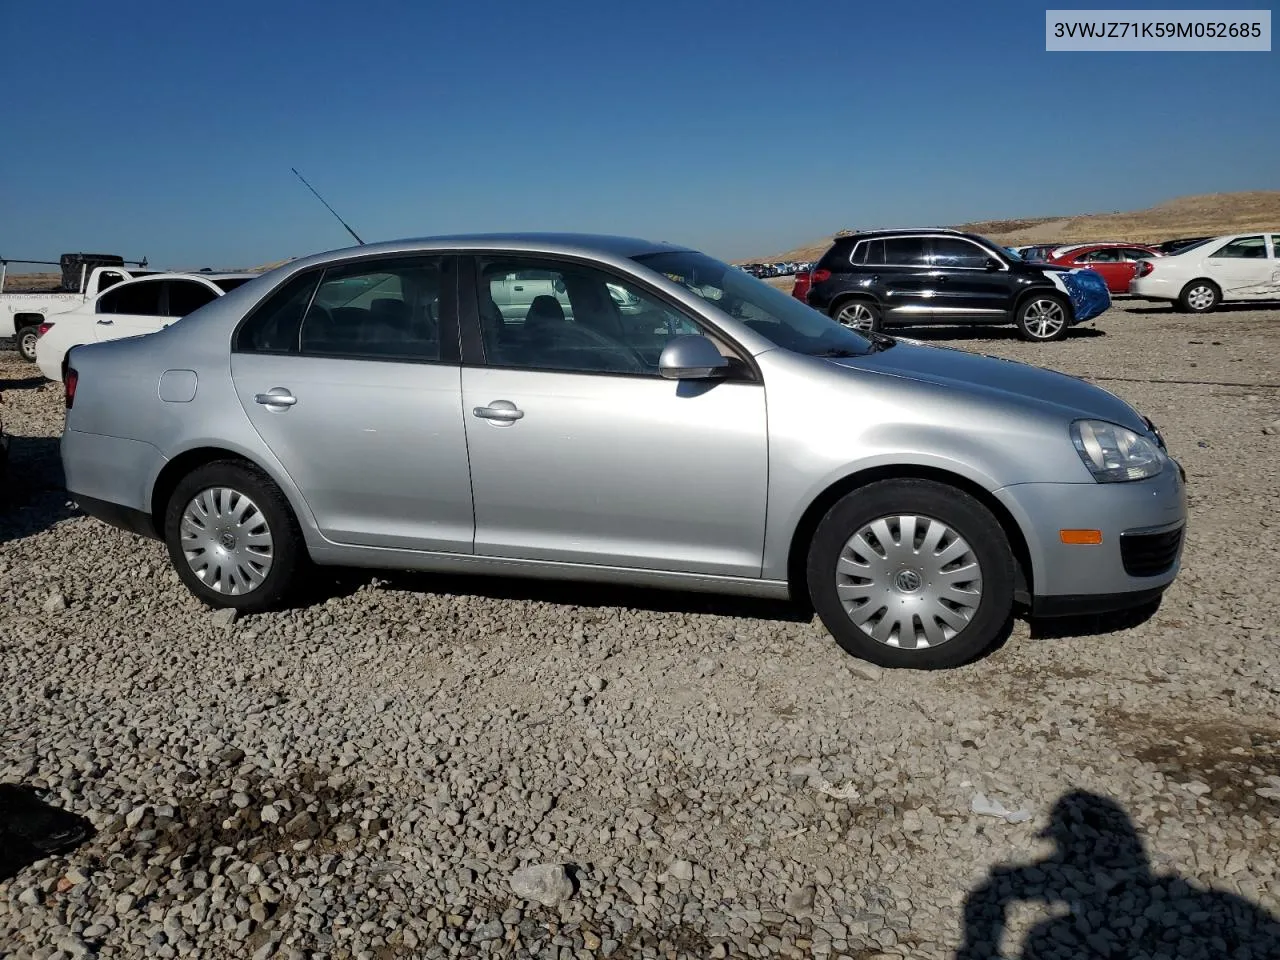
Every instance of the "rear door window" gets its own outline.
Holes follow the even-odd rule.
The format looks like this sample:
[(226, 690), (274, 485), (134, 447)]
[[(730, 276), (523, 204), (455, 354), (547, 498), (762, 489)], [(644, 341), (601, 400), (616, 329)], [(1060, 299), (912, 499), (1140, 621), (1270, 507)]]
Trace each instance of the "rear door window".
[(100, 314), (116, 314), (150, 316), (161, 316), (161, 297), (163, 281), (157, 280), (145, 280), (136, 282), (120, 284), (103, 294), (97, 304), (96, 312)]
[(168, 295), (165, 316), (179, 318), (188, 315), (216, 298), (215, 292), (203, 284), (189, 280), (171, 280), (166, 282)]
[(926, 243), (924, 237), (899, 237), (884, 239), (884, 264), (888, 266), (900, 266), (917, 267), (926, 265)]
[(992, 258), (991, 253), (966, 240), (948, 237), (933, 237), (930, 242), (932, 248), (931, 261), (933, 266), (941, 268), (960, 268), (981, 269), (985, 268), (987, 260)]

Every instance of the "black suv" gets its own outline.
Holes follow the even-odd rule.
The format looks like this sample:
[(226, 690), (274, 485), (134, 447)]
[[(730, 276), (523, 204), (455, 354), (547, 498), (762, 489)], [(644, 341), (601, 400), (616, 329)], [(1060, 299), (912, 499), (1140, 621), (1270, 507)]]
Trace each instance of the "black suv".
[(1024, 340), (1043, 341), (1061, 339), (1076, 320), (1070, 297), (1049, 275), (1056, 269), (1044, 264), (1029, 264), (978, 234), (936, 229), (863, 232), (838, 238), (813, 270), (805, 301), (845, 325), (864, 332), (890, 327), (929, 324), (1015, 324)]

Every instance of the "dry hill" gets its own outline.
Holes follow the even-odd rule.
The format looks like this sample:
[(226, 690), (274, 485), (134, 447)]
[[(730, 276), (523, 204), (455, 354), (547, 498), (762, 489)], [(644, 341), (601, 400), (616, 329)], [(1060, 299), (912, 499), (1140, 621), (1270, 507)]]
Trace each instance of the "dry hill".
[[(1183, 236), (1215, 235), (1256, 230), (1280, 230), (1280, 191), (1256, 191), (1180, 197), (1144, 210), (1063, 217), (1044, 217), (974, 222), (958, 225), (959, 229), (981, 234), (1003, 245), (1081, 242), (1097, 239), (1113, 239), (1137, 242), (1157, 242)], [(827, 238), (780, 254), (768, 256), (766, 260), (817, 259), (830, 247), (831, 239)]]

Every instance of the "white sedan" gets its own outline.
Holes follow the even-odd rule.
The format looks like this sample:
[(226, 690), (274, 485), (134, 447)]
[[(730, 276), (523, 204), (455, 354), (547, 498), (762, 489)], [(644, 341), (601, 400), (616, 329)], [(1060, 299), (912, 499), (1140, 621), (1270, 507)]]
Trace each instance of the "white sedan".
[(121, 282), (69, 312), (59, 314), (42, 324), (36, 346), (36, 362), (43, 375), (53, 381), (61, 382), (64, 359), (73, 346), (153, 333), (189, 314), (234, 288), (255, 278), (258, 274), (188, 274), (166, 273)]
[(1223, 236), (1208, 240), (1161, 258), (1141, 261), (1130, 287), (1130, 294), (1141, 299), (1171, 301), (1184, 311), (1201, 313), (1210, 311), (1224, 301), (1280, 300), (1280, 232)]

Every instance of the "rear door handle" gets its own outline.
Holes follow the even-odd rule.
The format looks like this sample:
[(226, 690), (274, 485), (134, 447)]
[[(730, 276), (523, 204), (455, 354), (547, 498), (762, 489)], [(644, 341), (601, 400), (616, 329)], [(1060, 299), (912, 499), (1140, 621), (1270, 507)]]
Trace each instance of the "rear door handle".
[(524, 412), (516, 407), (512, 402), (504, 400), (492, 401), (488, 406), (478, 406), (473, 409), (473, 415), (479, 418), (502, 423), (509, 423), (523, 418)]
[(256, 403), (270, 407), (291, 407), (297, 403), (297, 398), (293, 396), (287, 388), (275, 387), (265, 393), (256, 394), (254, 398)]
[(95, 322), (99, 324), (104, 325), (112, 325), (115, 321), (108, 319), (101, 319)]

